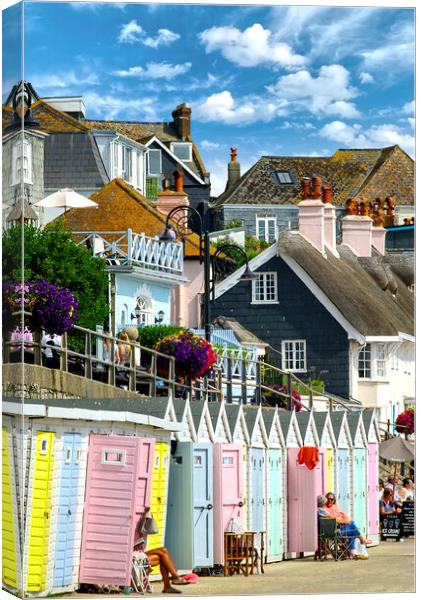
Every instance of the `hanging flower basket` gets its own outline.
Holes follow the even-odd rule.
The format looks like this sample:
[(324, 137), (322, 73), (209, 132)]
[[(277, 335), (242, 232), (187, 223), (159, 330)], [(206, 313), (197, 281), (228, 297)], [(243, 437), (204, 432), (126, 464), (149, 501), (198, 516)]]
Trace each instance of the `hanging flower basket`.
[[(276, 384), (266, 384), (273, 392), (267, 390), (263, 390), (263, 394), (265, 399), (269, 404), (273, 405), (277, 405), (283, 408), (287, 408), (288, 404), (288, 389), (286, 385)], [(302, 410), (301, 396), (297, 390), (292, 389), (292, 409), (298, 412)], [(282, 396), (275, 392), (278, 392), (287, 395), (287, 397)]]
[[(175, 357), (175, 374), (178, 376), (184, 376), (191, 380), (207, 375), (216, 362), (217, 357), (211, 344), (204, 339), (197, 336), (189, 332), (180, 332), (179, 334), (167, 336), (156, 345), (156, 351)], [(169, 369), (168, 362), (163, 359), (158, 359), (158, 372), (162, 375), (167, 375)]]
[(407, 410), (401, 413), (397, 416), (396, 421), (395, 427), (397, 432), (405, 434), (410, 435), (414, 433), (415, 409), (413, 408), (408, 408)]
[(66, 288), (53, 284), (41, 278), (34, 281), (27, 281), (23, 284), (16, 282), (3, 282), (3, 326), (10, 331), (21, 324), (21, 316), (11, 314), (19, 310), (24, 310), (30, 312), (32, 316), (25, 316), (24, 321), (25, 325), (33, 330), (42, 329), (48, 333), (60, 335), (71, 329), (77, 317), (78, 304), (72, 293)]

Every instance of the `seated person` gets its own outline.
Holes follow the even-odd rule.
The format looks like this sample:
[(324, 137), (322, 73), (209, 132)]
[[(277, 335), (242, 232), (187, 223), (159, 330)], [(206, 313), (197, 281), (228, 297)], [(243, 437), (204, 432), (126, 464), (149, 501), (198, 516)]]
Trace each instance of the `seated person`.
[(414, 497), (413, 482), (410, 478), (404, 478), (402, 488), (400, 488), (399, 493), (400, 498), (402, 502), (408, 501), (412, 502), (414, 501)]
[(362, 545), (367, 545), (372, 543), (372, 541), (366, 538), (361, 534), (356, 525), (350, 518), (341, 511), (339, 506), (336, 503), (336, 496), (330, 492), (326, 496), (326, 503), (325, 508), (329, 516), (334, 517), (340, 527), (341, 533), (343, 535), (351, 538), (349, 548), (352, 552), (355, 548), (355, 538), (359, 539)]
[(118, 335), (118, 341), (116, 353), (115, 360), (117, 364), (122, 365), (129, 364), (130, 362), (131, 346), (129, 342), (129, 337), (126, 331), (122, 330)]
[(163, 593), (181, 593), (181, 591), (172, 587), (171, 583), (175, 585), (185, 585), (188, 583), (179, 577), (178, 573), (174, 565), (173, 560), (166, 547), (162, 547), (149, 550), (145, 550), (146, 544), (146, 540), (143, 536), (135, 542), (135, 549), (143, 551), (148, 558), (150, 567), (159, 566), (163, 581), (164, 586)]
[(401, 514), (402, 510), (398, 505), (397, 507), (392, 499), (393, 493), (391, 489), (385, 489), (382, 500), (380, 500), (379, 505), (380, 518), (382, 521), (384, 517), (391, 514)]
[(326, 503), (326, 496), (322, 495), (317, 496), (318, 517), (329, 517), (329, 515), (325, 507)]

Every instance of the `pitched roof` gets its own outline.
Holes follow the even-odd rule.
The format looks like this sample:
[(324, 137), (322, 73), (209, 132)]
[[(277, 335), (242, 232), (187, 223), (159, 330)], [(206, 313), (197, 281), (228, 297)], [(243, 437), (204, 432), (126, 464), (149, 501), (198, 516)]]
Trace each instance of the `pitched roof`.
[(291, 258), (311, 279), (337, 309), (350, 325), (363, 336), (396, 336), (401, 332), (412, 335), (414, 328), (413, 316), (414, 312), (414, 300), (413, 295), (398, 275), (394, 278), (397, 288), (396, 298), (392, 293), (393, 285), (384, 290), (370, 273), (370, 266), (377, 265), (382, 269), (388, 264), (389, 256), (383, 257), (378, 253), (368, 259), (358, 259), (347, 245), (338, 245), (339, 258), (326, 249), (326, 258), (304, 237), (297, 232), (282, 231), (278, 237), (278, 255)]
[(219, 316), (214, 319), (213, 324), (223, 329), (229, 329), (233, 331), (235, 336), (239, 342), (249, 344), (253, 344), (265, 346), (268, 346), (268, 343), (263, 341), (248, 330), (236, 320), (230, 317)]
[[(85, 126), (82, 122), (75, 119), (66, 113), (58, 110), (54, 108), (44, 101), (40, 99), (34, 102), (31, 106), (32, 113), (34, 120), (38, 122), (40, 126), (40, 130), (51, 134), (56, 133), (89, 132), (89, 128)], [(3, 106), (2, 114), (3, 130), (5, 134), (5, 128), (10, 124), (14, 112), (12, 106)]]
[[(330, 157), (313, 157), (263, 156), (229, 189), (219, 196), (214, 203), (214, 207), (226, 204), (271, 204), (275, 205), (296, 204), (300, 201), (301, 179), (314, 174), (321, 177), (324, 185), (334, 185), (334, 204), (343, 205), (348, 198), (366, 196), (371, 199), (393, 195), (398, 204), (414, 204), (414, 162), (398, 145), (386, 148), (372, 149), (339, 149)], [(273, 174), (277, 171), (288, 171), (293, 179), (293, 184), (278, 184)]]
[(222, 409), (222, 403), (220, 402), (209, 402), (208, 404), (208, 408), (211, 419), (212, 424), (215, 430), (215, 428), (217, 423)]
[(281, 427), (284, 437), (285, 441), (287, 438), (293, 413), (291, 411), (279, 410), (278, 414)]
[(366, 409), (362, 411), (362, 418), (366, 434), (368, 436), (370, 428), (374, 418), (374, 413), (375, 415), (374, 409)]
[(159, 397), (157, 398), (145, 398), (139, 397), (137, 404), (137, 412), (154, 416), (164, 419), (168, 409), (169, 402), (168, 398)]
[(106, 172), (95, 141), (90, 132), (75, 131), (71, 132), (50, 134), (45, 140), (44, 147), (44, 188), (51, 189), (71, 188), (76, 190), (81, 189), (97, 189), (110, 181)]
[(333, 431), (336, 439), (338, 441), (345, 417), (345, 412), (343, 411), (332, 411), (330, 414)]
[[(124, 180), (116, 178), (91, 195), (91, 199), (98, 203), (98, 208), (89, 208), (81, 210), (72, 209), (67, 212), (64, 220), (65, 228), (74, 231), (122, 231), (130, 228), (136, 232), (143, 232), (148, 236), (159, 236), (165, 228), (166, 216), (155, 208), (150, 201)], [(185, 257), (194, 258), (199, 257), (199, 239), (196, 234), (192, 233), (185, 238)]]
[(266, 430), (268, 436), (269, 436), (272, 428), (276, 412), (276, 408), (272, 407), (262, 407), (261, 411)]
[(234, 430), (238, 420), (238, 416), (241, 408), (241, 405), (237, 404), (226, 404), (225, 409), (228, 421), (230, 427), (231, 433), (232, 435), (234, 432)]
[(347, 420), (352, 440), (355, 440), (356, 435), (360, 421), (360, 412), (348, 412), (347, 416)]
[(258, 414), (258, 409), (257, 407), (248, 405), (244, 405), (243, 410), (248, 431), (250, 438), (251, 438), (256, 422), (256, 421)]
[(304, 412), (300, 412), (296, 413), (296, 416), (300, 432), (303, 439), (304, 440), (307, 431), (309, 426), (310, 419), (311, 413), (306, 411), (302, 411)]
[(198, 427), (199, 427), (204, 408), (204, 401), (196, 400), (190, 403), (191, 411), (196, 431), (197, 431)]
[(182, 419), (185, 409), (187, 402), (188, 401), (182, 398), (174, 398), (172, 402), (173, 402), (175, 412), (178, 422)]
[(322, 439), (322, 436), (328, 414), (327, 412), (316, 411), (312, 413), (313, 415), (317, 433), (320, 440)]

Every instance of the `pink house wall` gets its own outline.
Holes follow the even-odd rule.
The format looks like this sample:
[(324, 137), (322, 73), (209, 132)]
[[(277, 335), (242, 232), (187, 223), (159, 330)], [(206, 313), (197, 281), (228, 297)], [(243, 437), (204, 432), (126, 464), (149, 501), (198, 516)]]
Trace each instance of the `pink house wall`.
[(203, 264), (199, 264), (199, 260), (193, 259), (188, 259), (184, 261), (184, 276), (190, 281), (184, 284), (175, 286), (172, 292), (172, 300), (171, 323), (175, 325), (186, 327), (200, 327), (200, 295), (204, 290), (204, 273)]
[(378, 535), (379, 527), (379, 513), (377, 489), (378, 483), (378, 444), (374, 443), (368, 443), (368, 479), (367, 483), (368, 487), (368, 499), (367, 497), (368, 505), (367, 509), (368, 519), (368, 535)]

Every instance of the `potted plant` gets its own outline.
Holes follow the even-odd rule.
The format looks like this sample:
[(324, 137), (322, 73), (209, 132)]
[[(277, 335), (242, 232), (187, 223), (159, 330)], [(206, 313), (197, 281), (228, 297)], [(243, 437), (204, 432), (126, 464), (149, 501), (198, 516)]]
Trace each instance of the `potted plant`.
[[(211, 344), (204, 339), (187, 331), (181, 331), (180, 333), (168, 336), (161, 340), (156, 346), (157, 351), (175, 358), (175, 374), (193, 380), (208, 374), (215, 363), (216, 363), (217, 357)], [(168, 375), (168, 362), (163, 359), (158, 361), (158, 372), (162, 375)]]
[(412, 435), (414, 432), (415, 410), (414, 407), (409, 407), (407, 410), (399, 414), (396, 419), (395, 428), (398, 433), (402, 433), (406, 435)]
[[(273, 406), (277, 405), (283, 408), (287, 408), (289, 399), (288, 394), (288, 388), (286, 385), (278, 384), (265, 384), (272, 390), (263, 390), (263, 394), (266, 402), (270, 405)], [(298, 412), (302, 409), (301, 397), (298, 391), (293, 388), (292, 391), (292, 409)], [(285, 396), (279, 395), (281, 394), (285, 394)]]

